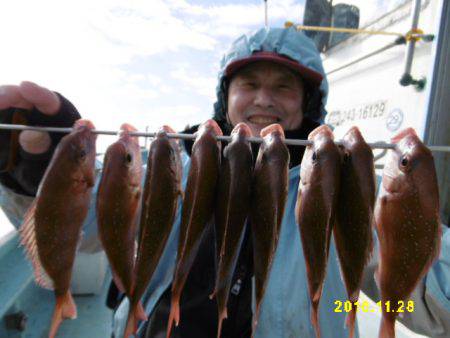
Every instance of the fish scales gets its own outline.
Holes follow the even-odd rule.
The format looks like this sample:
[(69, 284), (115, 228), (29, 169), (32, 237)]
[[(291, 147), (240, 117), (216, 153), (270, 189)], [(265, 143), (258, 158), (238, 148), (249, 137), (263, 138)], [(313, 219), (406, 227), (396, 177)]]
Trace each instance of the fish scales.
[(219, 314), (218, 337), (219, 338), (221, 333), (222, 322), (227, 316), (227, 303), (233, 276), (239, 254), (245, 231), (246, 221), (250, 206), (250, 200), (252, 176), (253, 172), (253, 157), (250, 145), (246, 138), (252, 135), (248, 126), (243, 123), (239, 123), (232, 131), (232, 140), (224, 150), (224, 156), (222, 161), (217, 194), (217, 204), (215, 217), (215, 221), (218, 252), (218, 265), (215, 285), (215, 289), (211, 298), (215, 295), (217, 301)]
[(313, 141), (313, 145), (307, 147), (303, 156), (300, 172), (300, 179), (296, 209), (296, 217), (299, 227), (306, 268), (308, 283), (308, 289), (311, 301), (311, 320), (317, 337), (320, 337), (320, 328), (318, 320), (318, 309), (323, 287), (326, 271), (332, 228), (334, 224), (340, 180), (341, 159), (339, 148), (335, 145), (332, 131), (328, 126), (322, 125), (311, 132), (307, 139)]
[(172, 229), (173, 224), (178, 204), (178, 199), (182, 195), (181, 180), (182, 173), (180, 151), (177, 141), (168, 138), (167, 133), (176, 133), (173, 129), (167, 126), (163, 126), (150, 145), (145, 179), (140, 222), (139, 246), (135, 268), (135, 287), (132, 295), (127, 325), (125, 332), (126, 337), (136, 333), (137, 325), (137, 319), (145, 319), (145, 313), (140, 304), (140, 300), (146, 290), (160, 259)]
[(433, 158), (431, 153), (420, 140), (412, 127), (402, 131), (391, 140), (396, 144), (396, 149), (390, 152), (384, 169), (381, 187), (375, 210), (375, 217), (380, 247), (380, 264), (376, 274), (376, 278), (381, 294), (381, 299), (383, 304), (389, 301), (394, 311), (388, 312), (385, 305), (382, 309), (382, 318), (379, 335), (380, 338), (395, 338), (395, 322), (397, 315), (397, 308), (400, 301), (406, 301), (419, 282), (425, 275), (438, 255), (440, 249), (441, 231), (438, 214), (439, 210), (439, 196), (436, 173)]
[(269, 276), (271, 267), (277, 246), (288, 190), (289, 151), (284, 143), (284, 133), (282, 128), (278, 123), (265, 128), (260, 132), (263, 138), (263, 142), (260, 147), (255, 166), (252, 185), (252, 197), (250, 215), (250, 219), (252, 230), (254, 270), (255, 280), (255, 289), (256, 309), (253, 318), (253, 335), (255, 334), (260, 308)]
[(29, 258), (32, 262), (37, 282), (44, 287), (53, 289), (56, 297), (56, 304), (49, 332), (49, 338), (55, 337), (60, 324), (64, 318), (76, 318), (76, 306), (69, 291), (74, 260), (82, 226), (88, 211), (91, 195), (91, 191), (95, 181), (95, 145), (96, 135), (90, 131), (95, 128), (89, 120), (79, 120), (75, 123), (74, 131), (62, 138), (56, 149), (39, 187), (36, 198), (26, 215), (21, 230), (22, 243), (25, 247)]
[(185, 283), (199, 248), (200, 243), (213, 216), (217, 184), (220, 168), (221, 146), (214, 136), (222, 135), (222, 131), (214, 120), (208, 120), (200, 126), (192, 149), (190, 170), (189, 171), (182, 210), (179, 241), (177, 257), (177, 262), (172, 287), (172, 294), (171, 309), (168, 322), (167, 337), (170, 337), (173, 321), (177, 326), (179, 322), (180, 312), (179, 306), (181, 294)]
[[(342, 139), (343, 145), (341, 150), (343, 159), (341, 170), (341, 180), (338, 201), (336, 224), (333, 231), (342, 274), (349, 299), (353, 304), (358, 300), (364, 269), (370, 257), (373, 245), (372, 236), (373, 215), (376, 190), (374, 159), (372, 151), (363, 138), (358, 128), (352, 127)], [(347, 323), (350, 332), (349, 337), (353, 337), (356, 314), (354, 305), (347, 318)]]

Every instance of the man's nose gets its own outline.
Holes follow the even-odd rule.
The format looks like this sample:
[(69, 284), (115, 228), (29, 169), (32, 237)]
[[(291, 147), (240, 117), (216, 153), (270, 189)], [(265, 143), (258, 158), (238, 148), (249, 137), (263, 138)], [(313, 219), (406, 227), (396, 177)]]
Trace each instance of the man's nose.
[(274, 106), (274, 102), (272, 90), (269, 88), (263, 87), (261, 87), (257, 90), (254, 101), (255, 106), (259, 106), (264, 108), (268, 107), (272, 107)]

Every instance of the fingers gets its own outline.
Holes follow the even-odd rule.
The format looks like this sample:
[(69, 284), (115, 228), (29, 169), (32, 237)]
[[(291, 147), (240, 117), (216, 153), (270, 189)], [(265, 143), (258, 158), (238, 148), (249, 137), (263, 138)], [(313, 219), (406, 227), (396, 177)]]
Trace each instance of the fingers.
[(23, 98), (29, 102), (41, 112), (48, 115), (55, 115), (59, 110), (61, 106), (61, 102), (58, 96), (53, 92), (46, 88), (40, 86), (32, 82), (27, 81), (23, 81), (19, 87), (19, 91)]
[(28, 153), (33, 154), (41, 154), (46, 152), (50, 147), (51, 143), (51, 139), (49, 133), (36, 131), (25, 130), (20, 133), (19, 139), (19, 143), (23, 150)]
[(31, 109), (33, 108), (33, 104), (25, 99), (22, 95), (19, 89), (19, 86), (11, 85), (2, 85), (0, 88), (0, 110), (1, 110), (13, 107), (16, 108)]
[(59, 111), (61, 104), (59, 97), (53, 92), (32, 82), (24, 81), (19, 86), (13, 85), (6, 85), (0, 86), (0, 109), (15, 108), (31, 109), (35, 107), (44, 114), (53, 115)]
[[(53, 115), (59, 111), (61, 104), (59, 97), (53, 92), (32, 82), (24, 81), (19, 86), (13, 85), (6, 85), (0, 86), (0, 110), (10, 108), (21, 108), (29, 110), (35, 107), (44, 114)], [(19, 143), (24, 151), (33, 154), (40, 154), (46, 152), (50, 147), (51, 143), (51, 139), (49, 134), (45, 132), (27, 131), (20, 132)]]

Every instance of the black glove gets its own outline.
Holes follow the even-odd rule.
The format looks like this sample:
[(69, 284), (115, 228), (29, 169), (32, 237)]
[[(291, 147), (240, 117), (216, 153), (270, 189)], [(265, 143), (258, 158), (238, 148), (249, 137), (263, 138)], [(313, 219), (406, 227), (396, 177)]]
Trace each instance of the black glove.
[[(49, 133), (51, 140), (51, 146), (46, 152), (38, 155), (28, 153), (23, 150), (18, 143), (18, 139), (19, 131), (0, 130), (0, 183), (18, 193), (31, 196), (35, 196), (39, 184), (50, 161), (56, 146), (65, 134), (61, 133)], [(4, 110), (0, 110), (0, 123), (5, 124), (24, 124), (33, 126), (58, 127), (72, 127), (75, 121), (81, 118), (80, 114), (71, 102), (58, 93), (56, 93), (61, 101), (61, 106), (56, 115), (47, 115), (34, 108), (28, 111), (22, 109), (10, 108)]]

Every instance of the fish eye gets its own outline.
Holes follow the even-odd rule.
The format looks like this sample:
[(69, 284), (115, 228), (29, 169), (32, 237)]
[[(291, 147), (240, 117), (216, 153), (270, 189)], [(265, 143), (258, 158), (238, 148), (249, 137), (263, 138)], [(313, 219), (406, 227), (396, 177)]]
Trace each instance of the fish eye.
[(132, 161), (132, 155), (129, 153), (127, 153), (126, 157), (126, 161), (127, 163), (131, 163)]
[(317, 153), (314, 151), (312, 155), (312, 160), (315, 161), (317, 160)]
[(404, 155), (401, 159), (400, 163), (402, 167), (406, 167), (409, 163), (409, 159), (405, 156)]
[(351, 158), (351, 157), (350, 153), (346, 152), (344, 152), (343, 158), (344, 162), (349, 162)]
[(79, 154), (80, 158), (85, 158), (87, 154), (85, 149), (80, 149)]

